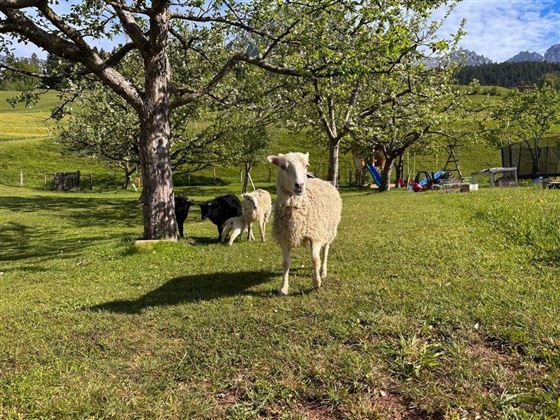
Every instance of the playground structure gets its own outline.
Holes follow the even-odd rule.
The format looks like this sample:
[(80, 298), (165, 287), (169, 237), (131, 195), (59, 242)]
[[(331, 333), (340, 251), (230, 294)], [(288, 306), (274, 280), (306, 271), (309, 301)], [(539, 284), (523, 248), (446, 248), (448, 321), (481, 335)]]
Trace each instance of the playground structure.
[(523, 143), (519, 143), (509, 144), (501, 148), (502, 167), (507, 168), (517, 168), (517, 178), (526, 178), (535, 179), (541, 177), (549, 177), (560, 176), (560, 146), (552, 141), (547, 141), (540, 144), (530, 145)]
[[(438, 171), (430, 173), (426, 171), (418, 172), (413, 180), (411, 180), (410, 165), (410, 158), (407, 156), (408, 164), (408, 176), (406, 180), (402, 179), (397, 180), (397, 185), (410, 187), (415, 191), (423, 191), (434, 188), (453, 189), (465, 189), (464, 187), (469, 185), (464, 183), (464, 178), (460, 168), (459, 159), (457, 152), (457, 148), (461, 146), (456, 139), (450, 140), (445, 146), (447, 153), (447, 159), (442, 169)], [(385, 164), (385, 160), (378, 149), (375, 149), (372, 163), (366, 163), (364, 159), (359, 159), (362, 169), (367, 169), (374, 183), (377, 187), (381, 186), (382, 177), (380, 172)], [(423, 173), (425, 177), (420, 179)], [(401, 175), (404, 177), (404, 170)], [(415, 173), (415, 163), (413, 171)], [(469, 191), (473, 189), (469, 187)]]

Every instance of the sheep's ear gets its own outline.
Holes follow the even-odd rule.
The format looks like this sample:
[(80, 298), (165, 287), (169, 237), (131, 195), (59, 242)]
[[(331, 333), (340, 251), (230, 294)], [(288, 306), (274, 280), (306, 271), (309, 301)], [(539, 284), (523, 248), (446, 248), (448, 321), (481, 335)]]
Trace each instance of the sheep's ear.
[(273, 164), (277, 166), (279, 165), (280, 161), (279, 157), (274, 155), (269, 155), (267, 158), (268, 161)]

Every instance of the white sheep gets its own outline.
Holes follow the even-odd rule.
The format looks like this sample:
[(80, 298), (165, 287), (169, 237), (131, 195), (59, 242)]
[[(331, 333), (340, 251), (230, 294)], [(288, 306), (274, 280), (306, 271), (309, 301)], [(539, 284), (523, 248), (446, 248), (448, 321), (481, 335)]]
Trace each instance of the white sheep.
[(222, 224), (221, 242), (224, 243), (229, 233), (232, 232), (228, 244), (231, 246), (237, 237), (245, 231), (248, 227), (245, 217), (243, 216), (232, 217)]
[(259, 225), (261, 241), (265, 242), (265, 232), (268, 221), (272, 212), (272, 203), (270, 194), (266, 191), (261, 189), (257, 189), (251, 193), (241, 194), (245, 201), (242, 203), (243, 215), (248, 226), (248, 241), (255, 240), (252, 229), (252, 223), (258, 221)]
[[(283, 281), (278, 293), (282, 295), (287, 295), (289, 286), (289, 274), (291, 249), (305, 243), (310, 243), (313, 269), (312, 274), (314, 287), (318, 289), (321, 285), (321, 279), (327, 276), (327, 263), (330, 245), (337, 235), (337, 228), (341, 218), (342, 202), (339, 194), (335, 187), (328, 182), (317, 179), (307, 179), (307, 173), (309, 154), (297, 153), (289, 153), (275, 156), (268, 156), (267, 160), (280, 168), (277, 177), (277, 200), (274, 207), (273, 237), (279, 244), (282, 250), (283, 258)], [(321, 260), (321, 250), (323, 255)]]

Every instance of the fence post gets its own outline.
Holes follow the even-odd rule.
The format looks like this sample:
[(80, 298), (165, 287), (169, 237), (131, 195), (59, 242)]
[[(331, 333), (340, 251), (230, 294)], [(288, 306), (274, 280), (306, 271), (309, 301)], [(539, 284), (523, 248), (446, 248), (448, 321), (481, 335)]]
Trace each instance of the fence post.
[(93, 182), (92, 173), (90, 170), (89, 174), (90, 188), (90, 190), (93, 190)]
[(240, 183), (243, 183), (243, 171), (244, 170), (240, 169)]
[(23, 169), (20, 169), (20, 187), (23, 187), (24, 185), (24, 178)]
[(47, 190), (47, 175), (45, 172), (44, 177), (44, 190)]
[(216, 183), (216, 169), (214, 165), (213, 167), (213, 185), (217, 184)]

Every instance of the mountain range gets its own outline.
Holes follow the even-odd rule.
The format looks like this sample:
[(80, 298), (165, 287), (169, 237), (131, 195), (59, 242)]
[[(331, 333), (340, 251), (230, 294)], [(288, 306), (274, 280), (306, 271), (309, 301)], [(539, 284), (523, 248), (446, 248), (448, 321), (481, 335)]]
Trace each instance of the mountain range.
[[(560, 63), (560, 44), (555, 44), (548, 48), (544, 54), (544, 56), (536, 52), (524, 51), (520, 52), (514, 56), (504, 61), (508, 63), (531, 62), (537, 62)], [(464, 49), (460, 49), (452, 56), (455, 61), (463, 62), (467, 66), (475, 66), (494, 63), (491, 60), (482, 55), (480, 55), (475, 52)]]

